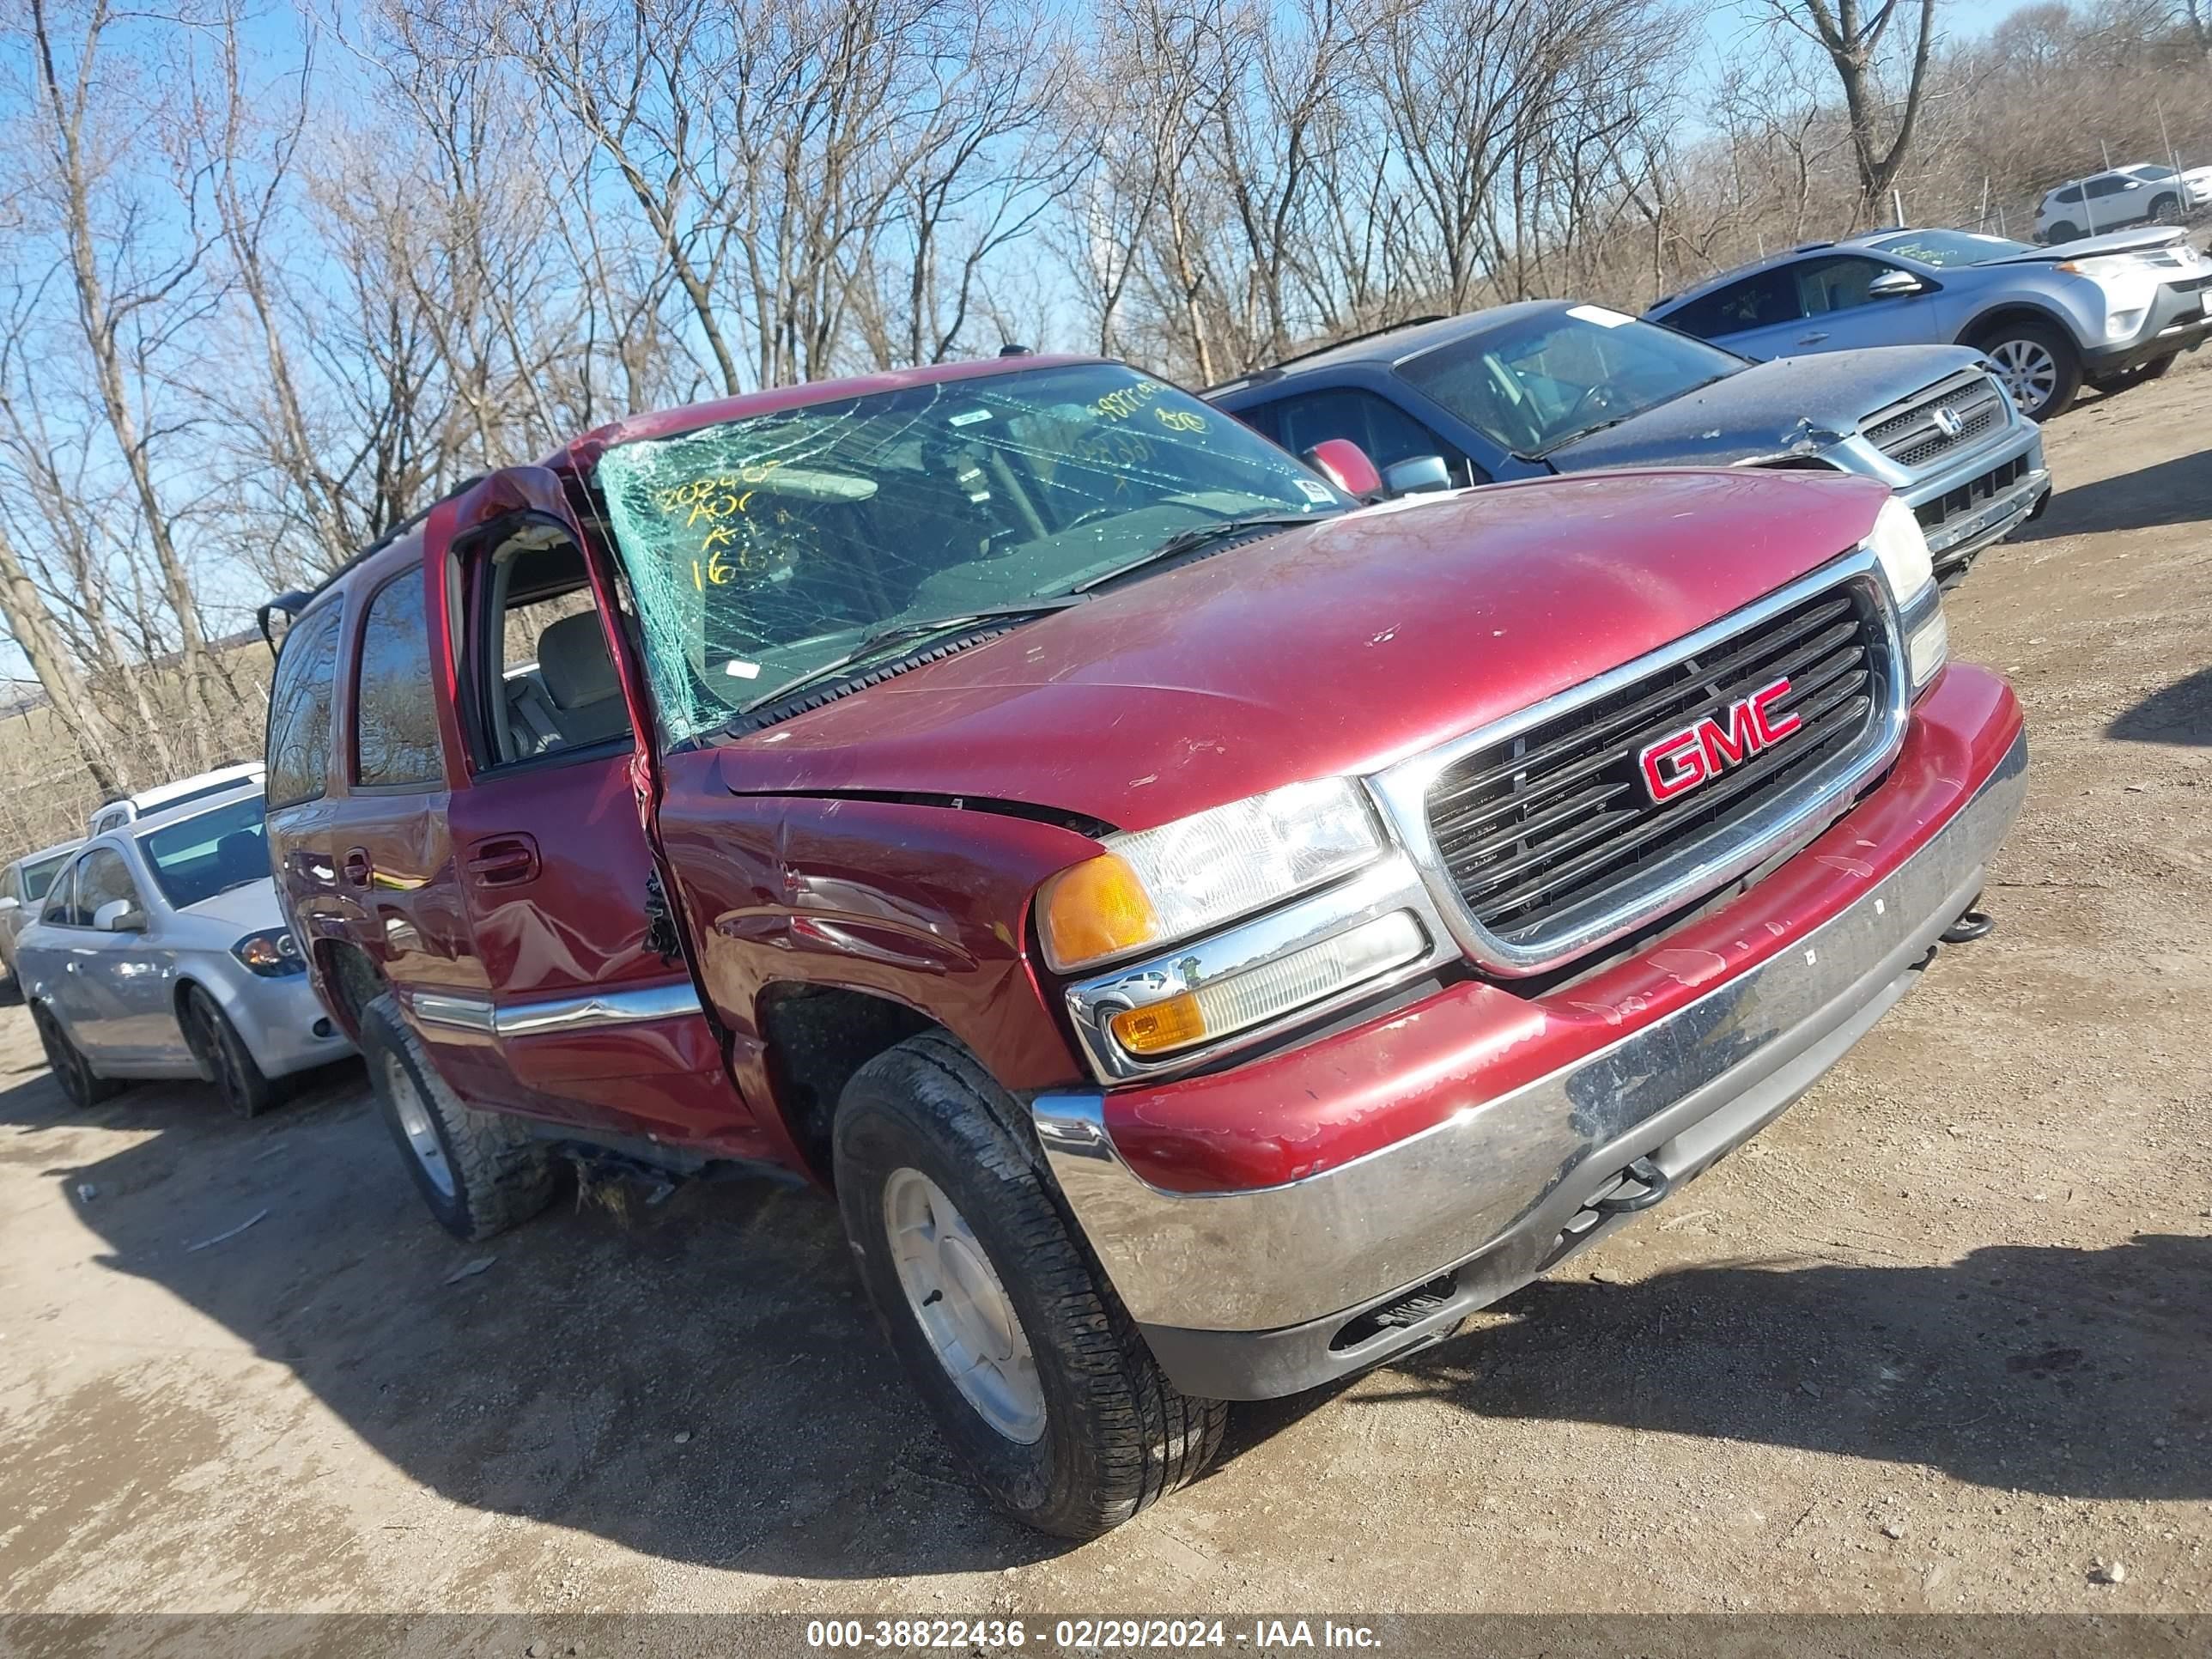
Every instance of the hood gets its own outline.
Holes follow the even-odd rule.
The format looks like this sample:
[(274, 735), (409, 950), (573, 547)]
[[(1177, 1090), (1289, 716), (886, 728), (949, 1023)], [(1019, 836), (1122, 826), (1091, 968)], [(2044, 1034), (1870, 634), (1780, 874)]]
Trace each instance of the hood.
[(2187, 233), (2180, 228), (2148, 226), (2091, 235), (1996, 259), (1979, 262), (1966, 269), (1985, 269), (2010, 264), (2047, 263), (2076, 258), (2148, 251), (2172, 246), (2186, 239)]
[(1370, 769), (1521, 708), (1687, 634), (1850, 549), (1869, 534), (1887, 489), (1863, 477), (1741, 470), (1643, 473), (1528, 482), (1390, 502), (1287, 531), (1155, 574), (722, 746), (717, 761), (723, 784), (738, 793), (908, 793), (1022, 802), (1139, 830), (1292, 781)]
[(212, 896), (177, 912), (179, 916), (232, 929), (226, 945), (252, 933), (283, 927), (286, 925), (271, 878), (261, 878)]
[(1815, 454), (1854, 433), (1863, 417), (1979, 361), (1979, 353), (1958, 346), (1893, 346), (1760, 362), (1695, 392), (1676, 398), (1546, 455), (1546, 460), (1559, 471), (1650, 465), (1723, 465), (1778, 456)]

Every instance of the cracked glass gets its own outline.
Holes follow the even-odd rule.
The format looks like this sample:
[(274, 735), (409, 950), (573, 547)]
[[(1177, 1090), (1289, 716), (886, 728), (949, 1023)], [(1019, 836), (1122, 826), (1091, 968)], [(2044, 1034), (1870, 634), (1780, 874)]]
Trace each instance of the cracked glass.
[(595, 477), (640, 614), (650, 678), (668, 743), (693, 740), (811, 674), (855, 677), (926, 646), (937, 623), (951, 639), (981, 611), (1062, 602), (1183, 533), (1258, 515), (1329, 516), (1352, 501), (1234, 418), (1153, 379), (1116, 364), (1041, 367), (820, 402), (613, 447), (599, 461)]

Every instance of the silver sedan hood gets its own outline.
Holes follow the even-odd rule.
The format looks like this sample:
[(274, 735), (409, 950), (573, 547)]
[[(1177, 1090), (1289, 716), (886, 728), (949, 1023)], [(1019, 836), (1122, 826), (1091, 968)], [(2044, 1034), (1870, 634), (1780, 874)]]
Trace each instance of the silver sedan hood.
[(205, 921), (210, 927), (228, 928), (233, 939), (252, 933), (285, 926), (272, 878), (264, 877), (223, 891), (178, 911), (179, 919)]

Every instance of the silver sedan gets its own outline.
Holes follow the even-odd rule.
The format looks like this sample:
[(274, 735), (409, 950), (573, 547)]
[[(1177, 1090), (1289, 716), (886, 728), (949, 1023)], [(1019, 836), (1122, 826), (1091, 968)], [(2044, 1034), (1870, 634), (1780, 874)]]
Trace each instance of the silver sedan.
[(198, 1077), (211, 1083), (232, 1111), (251, 1117), (275, 1100), (278, 1080), (351, 1052), (318, 1002), (281, 912), (269, 870), (261, 789), (254, 786), (216, 802), (197, 801), (90, 839), (52, 883), (39, 915), (15, 942), (19, 978), (54, 1073), (75, 1103), (86, 1107), (112, 1093), (124, 1079)]

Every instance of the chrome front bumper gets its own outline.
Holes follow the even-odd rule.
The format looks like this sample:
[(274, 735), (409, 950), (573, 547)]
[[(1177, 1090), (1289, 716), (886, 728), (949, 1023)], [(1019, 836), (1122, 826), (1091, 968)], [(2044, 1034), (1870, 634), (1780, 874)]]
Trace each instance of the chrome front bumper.
[[(1817, 931), (1686, 1006), (1563, 1069), (1492, 1099), (1473, 1101), (1436, 1127), (1305, 1180), (1257, 1190), (1187, 1194), (1152, 1188), (1127, 1168), (1107, 1135), (1100, 1094), (1048, 1093), (1032, 1102), (1033, 1118), (1049, 1169), (1118, 1293), (1178, 1387), (1217, 1397), (1263, 1397), (1316, 1384), (1437, 1339), (1468, 1311), (1515, 1289), (1612, 1224), (1571, 1228), (1634, 1158), (1650, 1157), (1673, 1182), (1688, 1179), (1787, 1108), (1904, 992), (1938, 938), (1982, 889), (1988, 860), (2019, 810), (2026, 788), (2024, 736), (1962, 809), (1917, 853)], [(1442, 1301), (1413, 1320), (1346, 1341), (1364, 1315), (1449, 1276)]]

